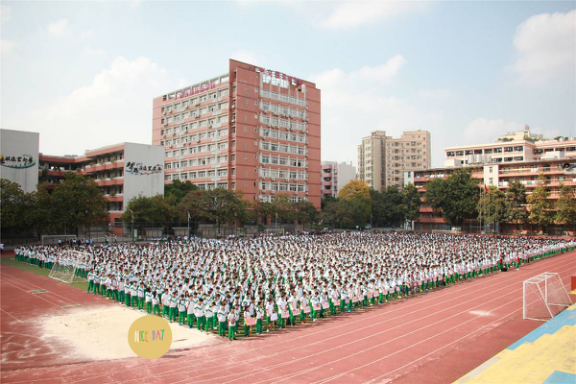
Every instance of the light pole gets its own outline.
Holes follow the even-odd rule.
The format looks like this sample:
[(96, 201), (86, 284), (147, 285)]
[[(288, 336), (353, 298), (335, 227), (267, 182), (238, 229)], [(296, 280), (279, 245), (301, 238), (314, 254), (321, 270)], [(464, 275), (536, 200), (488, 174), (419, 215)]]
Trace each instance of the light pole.
[(132, 209), (129, 209), (127, 210), (131, 212), (131, 221), (132, 225), (131, 232), (132, 242), (134, 242), (134, 213)]
[(187, 237), (189, 240), (190, 236), (190, 218), (191, 216), (189, 211), (187, 209), (186, 213), (187, 211)]

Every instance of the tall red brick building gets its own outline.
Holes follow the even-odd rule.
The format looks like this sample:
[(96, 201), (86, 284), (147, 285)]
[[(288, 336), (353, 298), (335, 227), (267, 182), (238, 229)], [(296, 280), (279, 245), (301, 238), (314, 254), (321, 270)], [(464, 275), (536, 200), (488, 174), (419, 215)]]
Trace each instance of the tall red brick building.
[(229, 72), (155, 98), (153, 102), (153, 144), (165, 146), (165, 182), (170, 183), (174, 180), (190, 181), (203, 189), (223, 188), (242, 191), (246, 200), (272, 201), (277, 194), (288, 194), (293, 201), (308, 200), (320, 209), (321, 93), (313, 83), (278, 72), (229, 59)]

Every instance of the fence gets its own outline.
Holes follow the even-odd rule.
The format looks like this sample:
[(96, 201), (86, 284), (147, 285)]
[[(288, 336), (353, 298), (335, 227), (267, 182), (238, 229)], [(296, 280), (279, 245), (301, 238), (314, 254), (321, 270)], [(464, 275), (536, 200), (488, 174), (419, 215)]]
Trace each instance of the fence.
[(282, 224), (266, 226), (260, 225), (252, 225), (236, 226), (209, 224), (202, 224), (190, 223), (189, 227), (187, 223), (148, 223), (137, 222), (133, 223), (122, 223), (114, 228), (112, 236), (116, 236), (129, 241), (146, 241), (171, 238), (183, 238), (189, 235), (205, 238), (248, 237), (250, 238), (257, 237), (269, 230), (279, 230), (270, 232), (281, 232), (293, 234), (297, 233), (314, 231), (312, 227), (305, 225)]

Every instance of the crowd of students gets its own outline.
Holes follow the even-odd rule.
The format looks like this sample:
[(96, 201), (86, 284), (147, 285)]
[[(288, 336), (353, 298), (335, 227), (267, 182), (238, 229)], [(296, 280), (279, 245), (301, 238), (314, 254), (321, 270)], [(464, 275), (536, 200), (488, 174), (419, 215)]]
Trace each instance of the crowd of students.
[[(266, 237), (255, 239), (192, 239), (180, 242), (154, 243), (143, 245), (121, 243), (98, 245), (25, 246), (16, 249), (16, 259), (50, 269), (55, 264), (74, 265), (78, 275), (88, 279), (88, 293), (104, 296), (119, 303), (207, 332), (217, 331), (219, 336), (235, 339), (239, 324), (244, 325), (244, 336), (316, 321), (320, 318), (381, 304), (424, 291), (489, 274), (504, 268), (518, 267), (531, 260), (576, 248), (576, 242), (550, 238), (510, 237), (494, 237), (462, 235), (398, 233), (377, 234), (354, 232), (337, 234)], [(83, 251), (84, 259), (69, 250)]]

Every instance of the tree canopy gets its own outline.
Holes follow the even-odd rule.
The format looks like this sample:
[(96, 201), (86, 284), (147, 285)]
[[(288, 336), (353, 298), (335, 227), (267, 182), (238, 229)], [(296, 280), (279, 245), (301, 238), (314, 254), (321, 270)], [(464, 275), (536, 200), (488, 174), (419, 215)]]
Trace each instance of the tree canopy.
[(434, 212), (440, 213), (447, 218), (451, 224), (455, 224), (462, 225), (465, 218), (471, 217), (476, 209), (479, 192), (479, 188), (476, 181), (472, 179), (470, 170), (459, 169), (446, 179), (434, 179), (426, 185), (426, 200), (429, 206), (433, 208)]
[(352, 180), (344, 186), (340, 191), (338, 197), (339, 199), (348, 200), (352, 200), (360, 196), (364, 196), (370, 199), (370, 189), (368, 185), (364, 181), (360, 180)]

